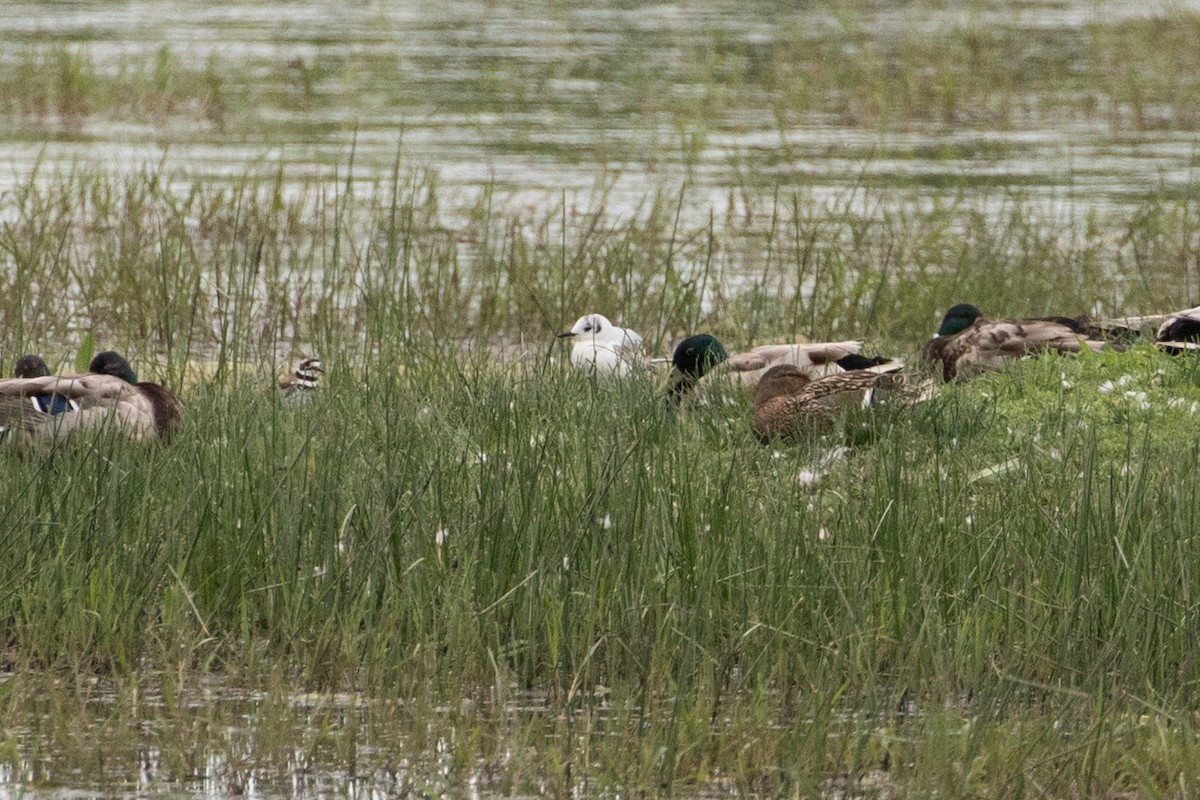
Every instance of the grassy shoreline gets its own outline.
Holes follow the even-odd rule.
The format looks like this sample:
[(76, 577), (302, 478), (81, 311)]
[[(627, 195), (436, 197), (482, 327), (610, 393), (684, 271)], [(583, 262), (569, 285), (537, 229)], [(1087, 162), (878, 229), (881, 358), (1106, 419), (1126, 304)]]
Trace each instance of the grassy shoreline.
[[(992, 791), (1016, 779), (1086, 793), (1118, 791), (1130, 780), (1165, 791), (1189, 776), (1191, 713), (1200, 666), (1192, 656), (1197, 498), (1195, 424), (1200, 386), (1192, 361), (1141, 350), (1085, 359), (1041, 359), (949, 391), (919, 414), (877, 419), (851, 458), (815, 488), (798, 482), (816, 451), (806, 446), (776, 452), (755, 443), (744, 407), (723, 404), (671, 415), (650, 379), (600, 386), (554, 365), (501, 369), (483, 359), (418, 357), (359, 376), (341, 369), (312, 407), (284, 408), (259, 384), (209, 382), (187, 390), (185, 426), (175, 441), (147, 452), (108, 446), (0, 462), (6, 487), (0, 602), (11, 672), (0, 688), (0, 703), (19, 721), (46, 697), (94, 726), (108, 714), (167, 719), (151, 739), (169, 750), (193, 707), (180, 699), (211, 679), (263, 693), (252, 719), (303, 717), (305, 690), (338, 707), (338, 692), (402, 717), (404, 727), (453, 732), (455, 773), (462, 782), (487, 776), (497, 790), (555, 779), (563, 792), (580, 781), (647, 790), (732, 781), (742, 792), (814, 794), (837, 780), (884, 782), (878, 791)], [(286, 750), (313, 732), (289, 728), (287, 736), (259, 730), (244, 743), (260, 781), (286, 779)], [(437, 739), (402, 737), (362, 756), (378, 766), (402, 752), (433, 759)], [(94, 676), (124, 696), (133, 691), (164, 700), (98, 710), (87, 703)], [(327, 763), (343, 765), (356, 749), (353, 727), (321, 734), (342, 748)], [(239, 707), (206, 697), (197, 706), (218, 721)], [(524, 715), (508, 705), (529, 689), (545, 711)], [(215, 753), (233, 745), (202, 736)]]
[(665, 353), (680, 336), (707, 328), (739, 347), (781, 339), (875, 337), (881, 349), (913, 350), (935, 326), (941, 310), (965, 298), (978, 299), (994, 314), (1090, 313), (1115, 316), (1190, 307), (1200, 286), (1200, 229), (1195, 190), (1151, 195), (1129, 211), (1061, 210), (1048, 214), (1039, 201), (1010, 190), (955, 193), (933, 204), (901, 190), (860, 186), (820, 202), (803, 190), (778, 191), (721, 220), (697, 213), (687, 187), (657, 191), (634, 218), (609, 214), (602, 195), (586, 213), (556, 203), (541, 211), (509, 212), (488, 191), (451, 226), (435, 172), (407, 170), (398, 159), (388, 177), (371, 181), (291, 181), (285, 164), (268, 176), (218, 183), (150, 169), (121, 177), (90, 169), (37, 172), (0, 198), (0, 250), (11, 267), (0, 279), (0, 352), (42, 351), (62, 363), (74, 360), (68, 347), (92, 330), (135, 356), (163, 361), (167, 376), (176, 382), (192, 360), (215, 362), (220, 380), (291, 357), (291, 352), (317, 350), (348, 366), (402, 358), (406, 348), (447, 352), (464, 347), (541, 353), (553, 334), (585, 310), (604, 310), (648, 335), (651, 348)]
[[(614, 45), (594, 46), (573, 6), (546, 8), (556, 48), (476, 48), (489, 25), (448, 22), (410, 64), (383, 23), (362, 49), (329, 37), (220, 61), (157, 42), (115, 51), (87, 32), (31, 33), (2, 60), (0, 110), (14, 141), (103, 138), (105, 125), (175, 147), (227, 143), (265, 154), (281, 141), (315, 149), (311, 163), (262, 157), (233, 179), (169, 160), (123, 173), (47, 155), (0, 193), (0, 369), (31, 350), (68, 369), (91, 347), (125, 350), (141, 374), (179, 392), (184, 424), (173, 442), (147, 449), (87, 440), (48, 457), (0, 451), (0, 793), (195, 794), (373, 793), (390, 796), (1187, 797), (1196, 794), (1200, 512), (1200, 365), (1151, 350), (1035, 360), (943, 392), (934, 402), (791, 448), (762, 448), (742, 397), (672, 413), (655, 375), (600, 384), (571, 372), (553, 335), (590, 310), (638, 330), (657, 354), (686, 334), (711, 330), (735, 350), (777, 340), (866, 338), (877, 353), (911, 360), (948, 305), (969, 300), (996, 316), (1151, 313), (1194, 306), (1200, 293), (1200, 226), (1194, 182), (1172, 173), (1127, 189), (1118, 209), (1088, 196), (1105, 166), (1014, 169), (1021, 131), (1099, 129), (1117, 146), (1162, 140), (1167, 156), (1198, 120), (1195, 12), (1037, 29), (982, 5), (922, 28), (922, 8), (879, 26), (874, 5), (834, 3), (815, 26), (775, 2), (755, 6), (774, 34), (713, 24), (678, 35), (619, 23)], [(501, 179), (465, 193), (402, 145), (401, 121), (431, 113), (429, 135), (485, 158), (514, 153), (596, 171), (592, 193), (507, 191)], [(297, 357), (313, 353), (330, 369), (312, 405), (282, 406), (272, 377)], [(811, 177), (803, 134), (815, 124), (862, 133), (858, 144), (816, 156), (836, 178)], [(853, 453), (815, 484), (808, 471), (832, 444), (851, 444)], [(936, 161), (929, 173), (875, 167), (871, 159)], [(614, 187), (631, 173), (647, 187), (632, 203)], [(722, 205), (703, 171), (720, 158)], [(361, 132), (375, 150), (338, 156)], [(436, 125), (476, 126), (457, 140)], [(997, 137), (938, 137), (965, 128)]]

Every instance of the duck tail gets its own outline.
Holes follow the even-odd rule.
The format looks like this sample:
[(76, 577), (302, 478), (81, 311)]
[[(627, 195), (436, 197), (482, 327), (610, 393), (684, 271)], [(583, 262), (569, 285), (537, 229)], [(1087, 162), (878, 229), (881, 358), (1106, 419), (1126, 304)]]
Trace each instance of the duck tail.
[(1160, 329), (1156, 338), (1156, 345), (1164, 349), (1171, 354), (1178, 354), (1183, 352), (1200, 350), (1200, 319), (1193, 316), (1179, 316), (1164, 323)]
[(903, 367), (903, 363), (897, 360), (884, 357), (869, 357), (857, 353), (853, 353), (838, 359), (835, 363), (845, 371), (868, 371), (878, 374), (885, 374), (898, 371)]

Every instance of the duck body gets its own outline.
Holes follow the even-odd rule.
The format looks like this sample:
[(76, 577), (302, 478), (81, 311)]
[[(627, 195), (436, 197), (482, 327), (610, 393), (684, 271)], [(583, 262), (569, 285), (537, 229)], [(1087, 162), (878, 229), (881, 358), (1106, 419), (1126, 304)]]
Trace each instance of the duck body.
[(573, 338), (573, 345), (570, 356), (571, 363), (578, 368), (588, 370), (597, 375), (627, 375), (641, 364), (641, 349), (643, 338), (632, 330), (615, 325), (604, 315), (592, 313), (579, 318), (569, 331), (558, 334), (559, 338)]
[(281, 374), (277, 380), (277, 385), (283, 397), (292, 401), (311, 399), (313, 392), (317, 389), (319, 375), (324, 372), (323, 366), (319, 358), (305, 358), (299, 362), (294, 372)]
[(671, 396), (680, 399), (701, 384), (725, 379), (730, 381), (752, 395), (763, 376), (774, 366), (793, 366), (811, 379), (858, 369), (882, 369), (884, 365), (897, 363), (883, 358), (872, 358), (861, 355), (862, 341), (778, 344), (764, 345), (730, 356), (719, 341), (710, 334), (697, 334), (683, 340), (676, 348), (672, 357)]
[(852, 409), (867, 408), (886, 400), (902, 406), (912, 404), (929, 396), (927, 386), (911, 384), (901, 372), (902, 366), (895, 364), (883, 369), (856, 369), (813, 379), (793, 365), (779, 365), (768, 370), (756, 388), (754, 426), (757, 437), (764, 442), (776, 440), (795, 441), (816, 433), (828, 432), (841, 415)]
[(58, 441), (79, 430), (98, 429), (110, 424), (128, 438), (139, 441), (149, 441), (167, 436), (179, 426), (179, 405), (172, 394), (159, 384), (138, 381), (128, 363), (116, 353), (100, 353), (93, 361), (89, 373), (61, 376), (45, 376), (0, 380), (0, 438), (19, 441), (26, 440), (49, 442)]
[(1085, 349), (1098, 351), (1108, 346), (1119, 346), (1119, 334), (1083, 318), (1053, 317), (1026, 319), (987, 319), (973, 305), (961, 304), (953, 307), (947, 312), (936, 335), (922, 347), (921, 362), (940, 368), (944, 379), (948, 381), (1002, 368), (1008, 360), (1042, 352), (1078, 353)]

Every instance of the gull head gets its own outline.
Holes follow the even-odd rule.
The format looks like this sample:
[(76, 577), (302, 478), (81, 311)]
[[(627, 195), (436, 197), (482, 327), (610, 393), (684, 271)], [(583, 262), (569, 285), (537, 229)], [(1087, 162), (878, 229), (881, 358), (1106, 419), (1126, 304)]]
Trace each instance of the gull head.
[(643, 338), (635, 332), (615, 325), (603, 315), (592, 313), (579, 318), (570, 331), (559, 334), (559, 338), (571, 338), (574, 342), (571, 354), (571, 361), (576, 366), (594, 370), (598, 374), (627, 374), (631, 364), (639, 359), (638, 353)]
[(619, 344), (623, 337), (623, 330), (612, 324), (608, 318), (600, 314), (592, 313), (580, 317), (569, 331), (558, 334), (559, 338), (589, 338), (599, 343), (605, 343), (610, 341), (615, 344)]

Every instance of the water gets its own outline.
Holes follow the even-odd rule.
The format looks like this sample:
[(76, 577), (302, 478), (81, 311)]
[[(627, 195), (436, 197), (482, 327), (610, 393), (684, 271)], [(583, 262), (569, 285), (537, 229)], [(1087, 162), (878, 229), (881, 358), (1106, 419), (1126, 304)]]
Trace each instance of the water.
[[(817, 199), (845, 196), (859, 182), (901, 186), (916, 196), (937, 197), (951, 187), (1011, 187), (1055, 205), (1067, 196), (1090, 207), (1120, 208), (1153, 190), (1186, 187), (1192, 179), (1196, 148), (1192, 131), (1171, 125), (1171, 109), (1148, 108), (1148, 130), (1117, 129), (1106, 114), (1057, 116), (1036, 111), (1041, 97), (1027, 98), (1031, 112), (1014, 112), (1000, 129), (970, 121), (843, 119), (819, 107), (775, 119), (770, 100), (777, 92), (763, 66), (784, 58), (772, 46), (822, 42), (852, 24), (876, 35), (879, 42), (988, 27), (1073, 50), (1085, 47), (1090, 23), (1200, 6), (1200, 0), (1160, 5), (1078, 0), (916, 7), (900, 2), (852, 5), (852, 15), (806, 4), (718, 2), (638, 3), (627, 0), (409, 3), (367, 2), (185, 2), (174, 0), (96, 2), (9, 2), (0, 7), (0, 69), (12, 70), (29, 48), (54, 44), (82, 50), (102, 76), (150, 62), (164, 45), (185, 70), (215, 69), (222, 77), (223, 106), (215, 110), (187, 103), (164, 114), (18, 115), (6, 142), (0, 188), (22, 182), (38, 164), (62, 169), (80, 164), (116, 172), (152, 165), (209, 179), (226, 180), (285, 161), (293, 180), (345, 176), (352, 154), (355, 173), (367, 179), (387, 172), (399, 152), (405, 166), (434, 168), (458, 205), (469, 206), (485, 183), (495, 187), (503, 204), (517, 212), (564, 197), (583, 209), (593, 202), (601, 175), (613, 185), (606, 202), (614, 217), (633, 215), (652, 189), (689, 186), (688, 209), (699, 218), (727, 211), (731, 189), (802, 186)], [(1036, 48), (1021, 57), (1037, 62)]]
[[(482, 700), (413, 712), (405, 701), (369, 697), (353, 693), (311, 694), (282, 690), (251, 691), (208, 680), (168, 695), (97, 683), (65, 726), (53, 699), (26, 699), (21, 720), (8, 722), (5, 733), (21, 754), (18, 759), (0, 758), (0, 800), (24, 798), (221, 798), (350, 797), (354, 798), (445, 797), (494, 798), (552, 796), (621, 796), (579, 769), (565, 778), (529, 771), (529, 745), (554, 734), (557, 710), (549, 709), (544, 696), (510, 687), (499, 704), (486, 691)], [(580, 741), (609, 721), (601, 698), (578, 721)], [(474, 757), (481, 744), (475, 721), (489, 719), (510, 734), (491, 741), (485, 757)], [(700, 800), (734, 796), (718, 782), (696, 784), (683, 796)]]

